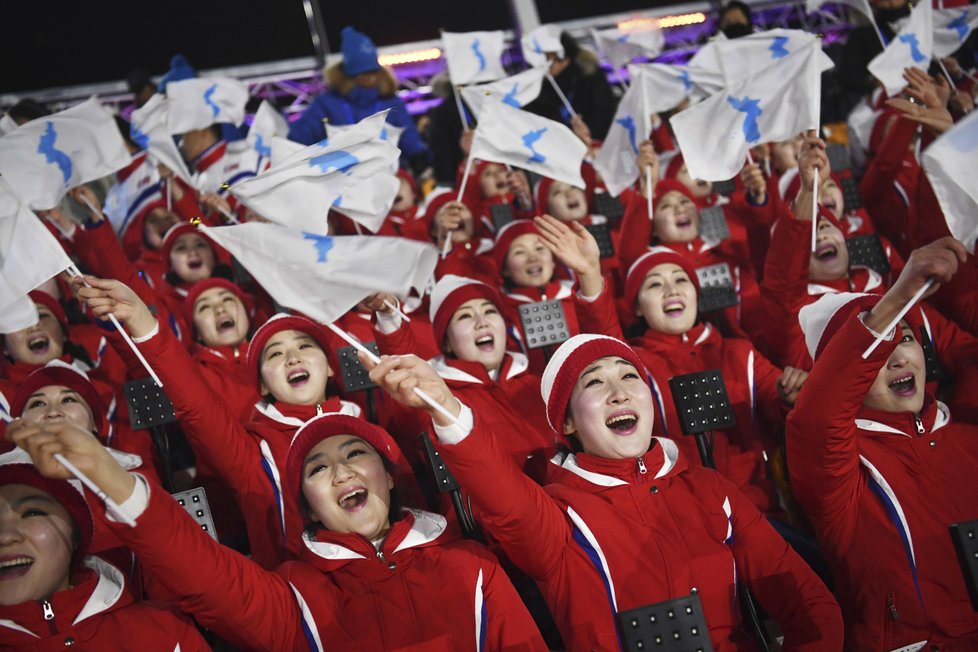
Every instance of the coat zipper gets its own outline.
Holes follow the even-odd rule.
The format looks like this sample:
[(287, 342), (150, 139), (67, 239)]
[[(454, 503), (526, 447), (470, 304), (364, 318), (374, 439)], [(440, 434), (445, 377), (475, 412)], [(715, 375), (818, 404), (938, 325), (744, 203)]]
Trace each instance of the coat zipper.
[(895, 599), (892, 593), (887, 596), (887, 606), (890, 616), (892, 620), (897, 621), (901, 618), (895, 604)]
[(646, 466), (642, 458), (637, 458), (639, 473), (643, 475), (647, 474), (648, 471)]
[(378, 560), (387, 565), (388, 569), (393, 571), (397, 567), (395, 562), (391, 561), (389, 562), (382, 551), (378, 550), (376, 554)]
[(55, 615), (51, 603), (46, 600), (41, 602), (44, 620), (47, 621), (50, 631), (52, 635), (57, 633), (57, 629), (54, 622)]
[(919, 417), (915, 415), (914, 419), (916, 428), (918, 434), (924, 434), (925, 430), (922, 421)]
[(316, 406), (316, 415), (319, 416), (323, 415), (323, 411), (321, 405), (321, 403), (317, 403)]

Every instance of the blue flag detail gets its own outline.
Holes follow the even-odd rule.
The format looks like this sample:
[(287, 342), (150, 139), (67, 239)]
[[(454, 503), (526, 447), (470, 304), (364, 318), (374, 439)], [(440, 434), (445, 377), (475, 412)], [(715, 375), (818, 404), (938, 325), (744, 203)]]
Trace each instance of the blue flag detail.
[(319, 167), (321, 173), (326, 174), (334, 170), (349, 174), (348, 170), (358, 164), (359, 160), (353, 155), (343, 150), (340, 150), (313, 157), (309, 160), (310, 167)]
[(505, 95), (503, 99), (503, 103), (507, 104), (516, 108), (521, 108), (521, 104), (519, 102), (516, 98), (516, 96), (518, 89), (518, 83), (514, 82), (512, 89), (507, 93)]
[(539, 54), (543, 54), (543, 50), (536, 37), (535, 36), (531, 39), (532, 41), (533, 49), (532, 51)]
[(779, 36), (774, 38), (773, 42), (768, 48), (772, 54), (772, 59), (779, 59), (786, 56), (790, 53), (785, 47), (788, 41), (788, 37)]
[(760, 100), (750, 98), (746, 96), (742, 99), (738, 99), (732, 96), (728, 96), (727, 101), (736, 111), (745, 113), (744, 120), (742, 127), (745, 139), (749, 143), (757, 142), (761, 137), (757, 120), (763, 112), (759, 105)]
[(899, 41), (908, 45), (911, 52), (911, 56), (914, 62), (919, 63), (926, 61), (927, 58), (920, 52), (917, 37), (914, 33), (910, 33), (906, 34), (903, 34), (898, 37)]
[(326, 262), (328, 253), (333, 247), (333, 238), (330, 236), (325, 236), (307, 232), (303, 232), (304, 239), (310, 240), (316, 242), (314, 244), (317, 254), (317, 262)]
[(44, 133), (40, 136), (37, 152), (45, 156), (46, 162), (56, 164), (59, 168), (66, 186), (67, 186), (73, 170), (72, 162), (69, 156), (55, 147), (58, 134), (52, 122), (48, 121)]
[(958, 40), (960, 41), (964, 40), (968, 32), (968, 26), (967, 22), (968, 12), (963, 10), (960, 15), (947, 25), (948, 27), (958, 32)]
[(692, 84), (690, 79), (689, 72), (683, 69), (679, 76), (682, 81), (684, 85), (684, 90), (688, 95), (692, 87)]
[(217, 85), (215, 83), (205, 90), (203, 96), (203, 100), (211, 110), (214, 118), (216, 118), (220, 112), (220, 106), (213, 101), (212, 97), (216, 90)]
[(339, 197), (338, 195), (332, 204), (332, 207), (338, 207), (342, 204), (342, 200), (343, 198), (341, 194)]
[(254, 148), (259, 155), (263, 157), (270, 157), (271, 153), (271, 147), (265, 143), (261, 134), (257, 134), (254, 146)]
[(388, 132), (386, 126), (384, 126), (381, 130), (379, 135), (379, 139), (383, 141), (389, 140), (388, 139)]
[(635, 154), (638, 153), (636, 128), (632, 116), (625, 116), (625, 117), (615, 120), (615, 123), (620, 125), (627, 130), (630, 144)]
[(478, 38), (475, 38), (470, 47), (477, 58), (479, 62), (479, 72), (484, 71), (486, 67), (486, 60), (483, 54), (480, 49), (480, 42)]
[(148, 135), (134, 126), (130, 126), (130, 136), (143, 150), (148, 149), (150, 139)]
[(532, 130), (523, 135), (522, 138), (523, 144), (531, 151), (532, 155), (527, 161), (531, 163), (544, 163), (547, 158), (535, 150), (534, 145), (549, 128), (545, 127), (537, 130)]
[(616, 39), (619, 43), (624, 43), (628, 42), (629, 36), (628, 34), (624, 34)]

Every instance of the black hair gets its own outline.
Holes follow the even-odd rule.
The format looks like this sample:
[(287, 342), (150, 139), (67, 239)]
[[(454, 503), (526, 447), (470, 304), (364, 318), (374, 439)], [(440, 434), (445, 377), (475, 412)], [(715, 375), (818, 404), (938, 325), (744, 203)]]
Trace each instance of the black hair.
[(119, 131), (127, 145), (134, 149), (140, 150), (144, 149), (132, 138), (131, 131), (131, 126), (129, 121), (122, 117), (116, 114), (117, 115), (113, 115), (114, 120)]
[(738, 10), (742, 12), (747, 19), (749, 27), (753, 27), (753, 20), (751, 8), (746, 3), (739, 0), (731, 0), (720, 9), (717, 20), (718, 24), (722, 23), (727, 14), (734, 10)]
[(30, 121), (42, 117), (50, 115), (51, 111), (47, 107), (36, 101), (29, 98), (24, 98), (19, 101), (8, 109), (7, 112), (14, 121)]
[(128, 88), (134, 95), (138, 95), (143, 90), (147, 87), (149, 87), (156, 91), (156, 84), (153, 83), (150, 73), (144, 69), (138, 68), (130, 71), (126, 77), (126, 83)]

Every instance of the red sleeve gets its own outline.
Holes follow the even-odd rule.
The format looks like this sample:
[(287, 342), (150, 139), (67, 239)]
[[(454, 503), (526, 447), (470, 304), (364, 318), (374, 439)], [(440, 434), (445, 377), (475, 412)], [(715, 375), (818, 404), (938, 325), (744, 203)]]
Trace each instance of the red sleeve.
[(647, 198), (639, 192), (632, 189), (627, 189), (622, 192), (620, 198), (624, 206), (624, 212), (619, 229), (622, 235), (618, 252), (620, 267), (624, 275), (634, 262), (642, 255), (647, 252), (652, 234), (652, 222), (648, 210)]
[(774, 227), (765, 265), (761, 289), (762, 301), (767, 317), (763, 324), (768, 350), (781, 364), (791, 364), (801, 355), (797, 345), (805, 341), (797, 321), (796, 308), (807, 295), (811, 234), (811, 221), (797, 220), (786, 207)]
[(112, 529), (138, 557), (145, 571), (171, 595), (181, 610), (194, 616), (200, 624), (209, 628), (235, 645), (251, 649), (292, 649), (293, 643), (301, 634), (299, 627), (301, 616), (289, 586), (280, 576), (263, 570), (255, 563), (215, 541), (201, 530), (195, 521), (159, 486), (151, 485), (148, 507), (136, 520), (136, 528), (114, 523)]
[(783, 372), (755, 349), (753, 352), (754, 358), (753, 362), (755, 394), (758, 411), (772, 425), (783, 425), (787, 407), (781, 399), (777, 389), (777, 383)]
[(418, 348), (418, 344), (413, 331), (407, 323), (402, 322), (400, 327), (391, 333), (384, 333), (375, 326), (373, 330), (379, 350), (382, 355), (400, 355), (417, 354)]
[(898, 116), (891, 125), (859, 184), (859, 190), (862, 200), (869, 206), (878, 205), (892, 188), (913, 139), (917, 132), (917, 124), (905, 118)]
[(574, 305), (578, 320), (579, 332), (584, 333), (601, 334), (616, 338), (620, 340), (624, 340), (623, 334), (618, 317), (614, 298), (610, 290), (607, 278), (601, 292), (594, 301), (586, 301), (580, 298), (577, 292), (574, 293)]
[(483, 594), (487, 617), (485, 623), (487, 627), (486, 638), (486, 650), (519, 650), (523, 651), (538, 650), (545, 652), (547, 648), (533, 620), (527, 611), (523, 601), (497, 560), (486, 550), (478, 551), (482, 557), (482, 568), (485, 572), (483, 580)]

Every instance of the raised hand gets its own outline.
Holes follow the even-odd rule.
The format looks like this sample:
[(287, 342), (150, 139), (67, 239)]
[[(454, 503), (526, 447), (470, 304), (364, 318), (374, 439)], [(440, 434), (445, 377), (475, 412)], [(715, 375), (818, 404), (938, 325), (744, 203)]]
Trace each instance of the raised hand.
[[(639, 143), (639, 151), (636, 160), (636, 164), (640, 172), (639, 178), (641, 191), (642, 195), (646, 197), (653, 192), (656, 185), (660, 178), (660, 171), (659, 158), (655, 150), (651, 141), (646, 140)], [(651, 187), (646, 187), (649, 179), (647, 168), (651, 168)]]
[(359, 358), (369, 372), (370, 379), (377, 384), (403, 406), (424, 410), (429, 413), (436, 425), (446, 426), (451, 424), (448, 418), (417, 395), (414, 390), (418, 389), (424, 392), (438, 404), (457, 417), (462, 407), (444, 381), (429, 363), (414, 355), (396, 356), (381, 356), (379, 364), (375, 364), (361, 353)]
[(100, 203), (96, 195), (92, 189), (85, 185), (81, 185), (70, 190), (68, 194), (79, 203), (85, 206), (92, 222), (100, 222), (104, 220), (104, 215), (99, 209)]
[(765, 203), (766, 199), (767, 183), (760, 165), (758, 163), (746, 164), (740, 174), (743, 183), (745, 188), (755, 202), (759, 204)]
[(586, 296), (593, 296), (599, 293), (603, 286), (600, 263), (600, 250), (596, 241), (589, 231), (578, 222), (564, 223), (549, 215), (539, 216), (534, 221), (544, 245), (552, 252), (554, 256), (566, 265), (578, 276), (581, 292)]
[(98, 318), (106, 320), (111, 313), (124, 326), (131, 336), (138, 338), (149, 334), (156, 325), (156, 321), (146, 304), (126, 285), (116, 280), (99, 278), (87, 275), (83, 277), (72, 278), (72, 284), (79, 299), (85, 302)]
[(802, 387), (809, 374), (804, 370), (791, 367), (785, 367), (781, 376), (776, 383), (777, 392), (781, 400), (789, 406), (793, 406)]

